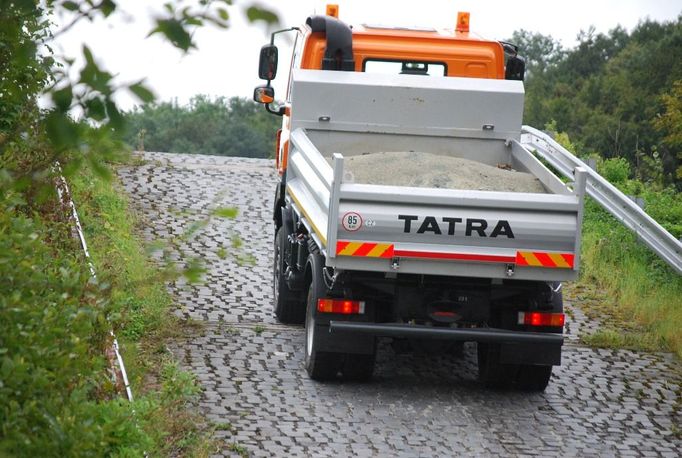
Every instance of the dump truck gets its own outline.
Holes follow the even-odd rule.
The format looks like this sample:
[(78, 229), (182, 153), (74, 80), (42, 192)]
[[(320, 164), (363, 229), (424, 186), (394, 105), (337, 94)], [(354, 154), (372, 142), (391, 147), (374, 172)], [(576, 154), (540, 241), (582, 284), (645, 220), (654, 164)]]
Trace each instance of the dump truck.
[[(283, 120), (276, 139), (276, 166), (280, 179), (274, 195), (274, 311), (279, 322), (305, 325), (305, 369), (312, 379), (368, 380), (373, 374), (379, 337), (402, 348), (411, 343), (476, 343), (479, 380), (488, 387), (510, 387), (526, 390), (545, 390), (554, 365), (560, 365), (564, 322), (561, 282), (574, 279), (578, 275), (581, 227), (585, 190), (585, 170), (576, 169), (574, 182), (564, 183), (520, 142), (524, 97), (524, 62), (514, 45), (481, 38), (469, 31), (469, 13), (459, 13), (454, 31), (363, 25), (348, 26), (338, 18), (338, 8), (331, 5), (325, 15), (310, 16), (303, 26), (275, 32), (260, 52), (259, 77), (268, 82), (254, 90), (254, 99)], [(494, 188), (490, 189), (403, 185), (400, 176), (391, 176), (393, 184), (371, 179), (374, 174), (384, 176), (397, 164), (418, 178), (422, 172), (417, 160), (427, 154), (444, 164), (454, 159), (514, 175), (530, 174), (540, 187), (532, 192)], [(276, 78), (278, 58), (275, 36), (286, 32), (296, 36), (285, 100), (277, 106), (271, 81)], [(352, 160), (388, 152), (400, 152), (396, 159), (380, 161), (358, 182), (346, 167)]]

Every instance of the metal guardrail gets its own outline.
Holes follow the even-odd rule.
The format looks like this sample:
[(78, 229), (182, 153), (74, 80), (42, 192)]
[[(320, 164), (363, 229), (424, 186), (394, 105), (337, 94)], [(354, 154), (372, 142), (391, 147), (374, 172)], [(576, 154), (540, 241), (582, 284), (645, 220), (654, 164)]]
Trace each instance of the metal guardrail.
[[(59, 162), (55, 162), (54, 167), (54, 171), (56, 175), (56, 189), (60, 202), (65, 208), (74, 225), (75, 233), (79, 240), (92, 278), (97, 281), (96, 272), (92, 261), (90, 255), (78, 214), (67, 183), (63, 175)], [(118, 377), (120, 377), (127, 397), (131, 403), (133, 400), (133, 394), (118, 342), (112, 328), (109, 332), (112, 342), (112, 348), (107, 350), (113, 352), (112, 370), (114, 371), (114, 384), (118, 385)]]
[(529, 126), (522, 126), (521, 144), (527, 149), (534, 150), (553, 167), (569, 179), (574, 179), (574, 170), (578, 167), (584, 167), (587, 171), (587, 193), (615, 217), (631, 230), (652, 250), (675, 270), (678, 274), (682, 275), (682, 243), (676, 239), (665, 229), (646, 213), (633, 201), (582, 161), (560, 145), (545, 133)]

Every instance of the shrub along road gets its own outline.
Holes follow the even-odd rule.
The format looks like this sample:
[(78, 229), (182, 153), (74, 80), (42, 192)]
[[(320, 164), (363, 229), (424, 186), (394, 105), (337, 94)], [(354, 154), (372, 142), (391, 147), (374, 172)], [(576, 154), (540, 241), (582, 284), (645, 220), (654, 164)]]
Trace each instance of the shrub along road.
[(174, 352), (183, 365), (195, 373), (204, 390), (199, 407), (224, 442), (224, 455), (277, 456), (407, 456), (516, 455), (568, 456), (603, 455), (677, 456), (682, 446), (681, 366), (671, 355), (591, 349), (578, 344), (577, 336), (592, 329), (578, 308), (570, 306), (562, 367), (557, 367), (545, 394), (487, 391), (476, 383), (475, 346), (467, 345), (461, 354), (394, 354), (391, 346), (381, 341), (373, 382), (367, 384), (314, 382), (307, 378), (303, 365), (303, 328), (277, 324), (273, 314), (271, 283), (273, 226), (271, 220), (272, 200), (277, 179), (271, 160), (146, 153), (142, 164), (123, 168), (118, 171), (132, 204), (146, 222), (143, 232), (146, 239), (170, 239), (183, 233), (191, 224), (204, 219), (215, 205), (233, 205), (240, 210), (236, 220), (213, 220), (197, 237), (180, 243), (177, 260), (200, 255), (207, 264), (206, 282), (200, 285), (170, 284), (170, 289), (178, 301), (177, 315), (204, 323), (203, 330), (173, 345)]

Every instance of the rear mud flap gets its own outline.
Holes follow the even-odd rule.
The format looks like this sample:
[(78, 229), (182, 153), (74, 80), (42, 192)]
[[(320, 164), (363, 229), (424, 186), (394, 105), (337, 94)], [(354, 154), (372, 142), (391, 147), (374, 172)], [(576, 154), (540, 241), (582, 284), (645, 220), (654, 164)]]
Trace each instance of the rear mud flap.
[(343, 333), (330, 333), (329, 329), (329, 325), (317, 325), (318, 334), (320, 341), (319, 351), (338, 353), (365, 354), (373, 354), (375, 350), (375, 337), (368, 335), (362, 335)]
[(500, 362), (507, 364), (553, 365), (561, 365), (561, 345), (553, 344), (546, 344), (510, 343), (500, 345)]

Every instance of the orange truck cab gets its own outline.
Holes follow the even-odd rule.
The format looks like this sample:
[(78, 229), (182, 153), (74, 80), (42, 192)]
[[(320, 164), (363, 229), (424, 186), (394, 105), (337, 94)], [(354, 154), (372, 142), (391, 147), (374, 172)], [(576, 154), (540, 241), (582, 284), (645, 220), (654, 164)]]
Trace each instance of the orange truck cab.
[(268, 82), (266, 86), (257, 87), (254, 93), (254, 100), (264, 104), (271, 113), (283, 116), (282, 130), (277, 134), (276, 155), (276, 166), (279, 174), (283, 175), (287, 165), (288, 144), (291, 108), (290, 103), (291, 83), (288, 87), (284, 106), (276, 110), (271, 108), (270, 103), (274, 102), (274, 89), (269, 85), (277, 70), (277, 49), (274, 45), (274, 35), (285, 32), (297, 33), (291, 64), (290, 78), (294, 69), (391, 73), (494, 79), (523, 80), (525, 63), (517, 54), (517, 48), (509, 43), (487, 40), (479, 37), (469, 31), (469, 13), (459, 12), (455, 30), (439, 30), (424, 28), (395, 28), (367, 25), (349, 26), (338, 19), (338, 5), (327, 5), (327, 15), (309, 17), (303, 26), (287, 29), (273, 33), (271, 43), (261, 49), (259, 76)]

